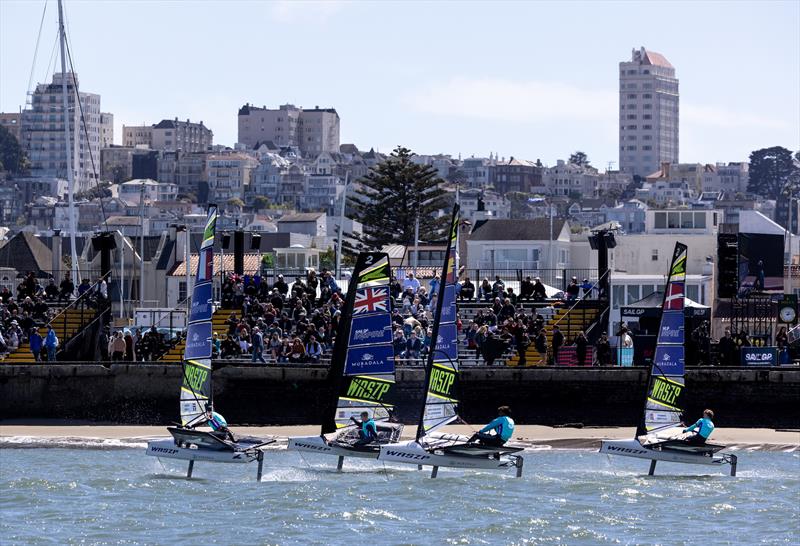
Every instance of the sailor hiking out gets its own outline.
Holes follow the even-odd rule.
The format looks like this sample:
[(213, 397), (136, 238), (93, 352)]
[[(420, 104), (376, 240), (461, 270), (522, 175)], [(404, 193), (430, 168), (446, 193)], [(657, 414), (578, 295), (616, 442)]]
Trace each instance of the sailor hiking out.
[(511, 409), (507, 406), (500, 406), (498, 409), (498, 417), (493, 420), (470, 438), (470, 442), (477, 440), (480, 444), (488, 446), (497, 447), (503, 446), (512, 436), (515, 424), (511, 416)]
[(695, 433), (683, 439), (687, 444), (694, 445), (704, 445), (714, 430), (715, 426), (712, 420), (714, 417), (714, 412), (707, 408), (703, 413), (703, 417), (699, 419), (693, 424), (683, 429), (683, 433)]

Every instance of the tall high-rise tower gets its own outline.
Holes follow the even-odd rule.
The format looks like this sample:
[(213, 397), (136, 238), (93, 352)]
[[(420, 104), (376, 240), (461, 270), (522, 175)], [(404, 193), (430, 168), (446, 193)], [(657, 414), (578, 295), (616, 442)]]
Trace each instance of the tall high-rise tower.
[(677, 163), (679, 148), (679, 88), (674, 68), (663, 55), (642, 48), (633, 50), (631, 61), (619, 63), (619, 165), (623, 172), (644, 177), (658, 170), (663, 162)]

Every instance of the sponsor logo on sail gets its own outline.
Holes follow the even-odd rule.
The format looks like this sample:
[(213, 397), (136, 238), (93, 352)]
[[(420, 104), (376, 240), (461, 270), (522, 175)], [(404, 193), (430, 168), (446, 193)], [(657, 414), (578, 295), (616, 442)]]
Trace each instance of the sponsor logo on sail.
[(683, 390), (683, 386), (671, 381), (665, 380), (659, 377), (654, 377), (653, 387), (649, 398), (656, 402), (658, 402), (673, 407), (677, 405), (680, 396)]
[(381, 403), (393, 384), (387, 381), (376, 380), (360, 377), (352, 377), (345, 394), (346, 398), (352, 398), (377, 402)]
[(381, 329), (377, 331), (364, 328), (362, 329), (354, 330), (353, 335), (353, 339), (356, 341), (360, 341), (379, 340), (384, 337), (384, 333)]
[(202, 391), (208, 377), (208, 371), (190, 364), (187, 364), (184, 374), (184, 384), (193, 391)]
[(455, 371), (434, 366), (431, 372), (429, 387), (430, 392), (437, 395), (448, 398), (452, 398), (454, 397), (451, 391), (456, 379)]

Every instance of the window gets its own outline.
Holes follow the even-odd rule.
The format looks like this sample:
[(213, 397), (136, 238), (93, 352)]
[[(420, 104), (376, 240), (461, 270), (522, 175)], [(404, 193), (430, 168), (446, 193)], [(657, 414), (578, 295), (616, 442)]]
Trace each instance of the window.
[(615, 309), (619, 308), (623, 303), (623, 295), (624, 295), (622, 286), (612, 286), (612, 307)]
[(627, 105), (627, 109), (631, 110), (636, 109), (636, 104), (635, 104), (632, 103)]
[(655, 286), (653, 285), (647, 284), (642, 286), (642, 298), (646, 297), (654, 293), (655, 291)]
[(694, 228), (694, 219), (693, 217), (694, 213), (690, 212), (681, 212), (681, 228), (686, 229), (690, 229)]
[(178, 302), (180, 302), (184, 301), (187, 297), (187, 285), (185, 281), (180, 281), (178, 287), (179, 290), (178, 295)]
[(644, 145), (641, 150), (648, 151), (652, 150), (652, 146), (648, 145)]
[(706, 212), (694, 212), (694, 227), (697, 229), (706, 229)]
[(627, 304), (632, 304), (640, 299), (640, 285), (627, 285)]
[(652, 249), (651, 256), (651, 261), (658, 261), (658, 249)]
[(644, 114), (643, 117), (643, 119), (648, 120), (652, 119), (652, 115), (650, 114)]
[(636, 94), (632, 93), (629, 93), (627, 96), (628, 99), (634, 99), (636, 98)]
[(676, 229), (680, 228), (680, 212), (667, 212), (667, 227), (671, 229)]
[(643, 95), (644, 100), (645, 99), (651, 99), (653, 94), (647, 93)]
[(686, 297), (694, 301), (699, 301), (699, 285), (686, 285)]
[(637, 129), (637, 125), (629, 125), (628, 124), (627, 129), (631, 130), (635, 130)]
[(628, 114), (627, 117), (628, 120), (636, 120), (637, 118), (636, 114)]
[(652, 109), (652, 104), (648, 103), (647, 103), (643, 105), (643, 107), (645, 110), (649, 110)]

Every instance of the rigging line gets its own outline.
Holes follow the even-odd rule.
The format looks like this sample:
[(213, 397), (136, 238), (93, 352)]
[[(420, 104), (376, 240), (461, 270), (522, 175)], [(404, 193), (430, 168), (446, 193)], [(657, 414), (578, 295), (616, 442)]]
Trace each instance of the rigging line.
[(33, 57), (29, 79), (26, 90), (29, 95), (32, 91), (31, 90), (38, 53), (46, 11), (48, 0), (44, 0), (43, 10), (39, 28), (37, 35), (36, 44)]
[(58, 49), (59, 38), (58, 31), (56, 33), (51, 53), (42, 81), (47, 81), (48, 77), (51, 73), (51, 69), (55, 72), (55, 62), (57, 47)]
[(98, 198), (106, 230), (108, 232), (108, 227), (107, 216), (104, 207), (102, 192), (100, 186), (99, 179), (90, 141), (83, 108), (80, 98), (74, 66), (68, 39), (66, 46), (71, 72), (73, 83), (75, 90), (75, 98), (76, 102), (79, 106), (83, 130), (92, 166), (92, 172), (94, 176), (95, 187), (101, 192)]

